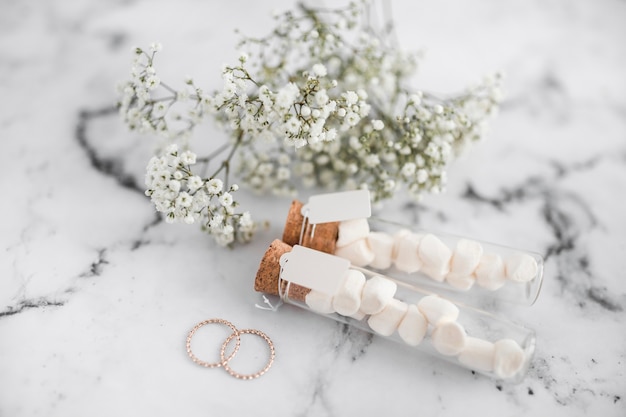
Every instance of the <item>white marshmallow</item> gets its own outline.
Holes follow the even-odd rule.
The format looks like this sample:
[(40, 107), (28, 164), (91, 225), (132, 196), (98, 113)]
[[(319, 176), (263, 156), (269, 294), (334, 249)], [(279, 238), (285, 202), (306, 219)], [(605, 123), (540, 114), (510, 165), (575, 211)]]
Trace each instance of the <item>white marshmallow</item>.
[(451, 356), (461, 353), (465, 347), (467, 342), (466, 334), (464, 329), (461, 325), (454, 321), (440, 321), (435, 327), (431, 335), (431, 338), (433, 345), (438, 352), (444, 355)]
[(482, 287), (489, 290), (494, 291), (498, 289), (504, 285), (506, 281), (506, 277), (504, 268), (504, 264), (501, 257), (497, 254), (491, 253), (484, 253), (480, 261), (478, 266), (474, 272), (477, 284)]
[(448, 284), (460, 290), (466, 291), (473, 287), (476, 278), (472, 275), (462, 275), (448, 274), (445, 279)]
[(418, 302), (417, 306), (420, 311), (427, 319), (429, 323), (435, 325), (440, 321), (455, 321), (459, 315), (459, 308), (452, 302), (435, 295), (429, 295), (424, 297)]
[(345, 246), (336, 248), (334, 255), (347, 259), (355, 266), (367, 266), (374, 258), (374, 253), (368, 245), (367, 239), (360, 239)]
[(362, 219), (358, 219), (343, 221), (338, 224), (338, 238), (336, 244), (337, 247), (341, 247), (346, 246), (356, 241), (367, 237), (370, 231), (368, 220), (364, 218)]
[(315, 290), (311, 290), (305, 297), (305, 302), (310, 309), (319, 313), (324, 314), (330, 314), (335, 312), (332, 306), (333, 297), (329, 295)]
[(371, 232), (367, 238), (370, 247), (375, 255), (374, 260), (369, 264), (371, 267), (383, 270), (390, 268), (392, 263), (392, 256), (394, 244), (394, 240), (392, 236), (382, 232)]
[(495, 343), (494, 367), (494, 371), (497, 377), (502, 378), (510, 378), (512, 377), (523, 368), (526, 358), (523, 350), (517, 342), (511, 339), (501, 339)]
[(419, 256), (423, 264), (422, 268), (422, 272), (426, 274), (438, 282), (442, 282), (449, 271), (452, 252), (445, 243), (435, 236), (431, 234), (426, 234), (421, 240), (419, 247)]
[(405, 303), (396, 299), (392, 299), (380, 313), (370, 316), (368, 320), (368, 324), (372, 330), (383, 336), (390, 336), (395, 331), (405, 315), (408, 309), (408, 305)]
[(403, 341), (409, 345), (416, 346), (421, 343), (428, 329), (428, 323), (426, 319), (415, 305), (410, 305), (406, 314), (398, 326), (398, 332)]
[(366, 281), (364, 287), (363, 287), (360, 310), (367, 314), (376, 314), (382, 311), (393, 298), (397, 289), (397, 284), (389, 279), (379, 276), (375, 276)]
[(459, 362), (475, 370), (486, 372), (492, 372), (494, 364), (495, 347), (494, 343), (479, 338), (467, 337), (465, 347), (458, 357)]
[(414, 233), (402, 234), (398, 233), (394, 243), (395, 257), (394, 259), (396, 268), (403, 272), (412, 273), (418, 271), (422, 267), (422, 263), (418, 255), (418, 253), (422, 236)]
[(332, 302), (333, 309), (339, 314), (346, 316), (350, 316), (358, 312), (361, 304), (361, 296), (366, 279), (363, 273), (356, 270), (350, 269), (346, 274), (340, 287), (336, 294), (334, 296)]
[(411, 231), (407, 229), (400, 229), (392, 236), (394, 243), (393, 249), (392, 252), (392, 261), (395, 261), (397, 257), (398, 251), (398, 247), (399, 243), (404, 237), (410, 235)]
[(450, 264), (450, 273), (471, 275), (479, 264), (483, 251), (482, 245), (478, 242), (466, 239), (460, 239), (457, 243)]
[(528, 282), (534, 279), (538, 271), (538, 266), (536, 260), (530, 255), (522, 253), (516, 253), (506, 259), (505, 269), (506, 271), (506, 276), (510, 279), (517, 282)]

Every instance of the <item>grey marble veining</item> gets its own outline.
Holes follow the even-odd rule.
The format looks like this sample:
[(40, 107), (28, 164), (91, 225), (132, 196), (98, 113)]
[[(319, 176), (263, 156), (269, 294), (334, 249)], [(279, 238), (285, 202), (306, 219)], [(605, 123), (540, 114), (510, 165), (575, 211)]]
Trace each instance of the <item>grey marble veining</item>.
[[(318, 416), (358, 415), (619, 416), (626, 414), (626, 279), (626, 198), (626, 45), (626, 5), (623, 1), (393, 2), (399, 40), (405, 47), (427, 51), (417, 82), (422, 88), (440, 92), (455, 91), (493, 69), (506, 71), (506, 98), (487, 140), (474, 146), (450, 168), (448, 193), (427, 198), (419, 206), (396, 200), (380, 209), (380, 213), (425, 228), (537, 251), (546, 257), (545, 281), (538, 302), (530, 308), (498, 306), (499, 313), (536, 330), (537, 350), (527, 377), (519, 385), (505, 385), (425, 355), (411, 355), (401, 346), (287, 305), (276, 312), (258, 310), (261, 297), (252, 290), (252, 280), (267, 242), (280, 235), (289, 200), (244, 195), (271, 224), (253, 243), (235, 252), (219, 250), (197, 228), (167, 225), (155, 214), (142, 189), (143, 170), (154, 143), (124, 130), (113, 107), (115, 83), (128, 74), (131, 46), (163, 42), (162, 69), (172, 79), (189, 73), (214, 88), (221, 63), (234, 60), (235, 27), (261, 32), (270, 21), (270, 10), (289, 7), (289, 1), (253, 4), (237, 1), (224, 3), (184, 1), (4, 2), (0, 16), (0, 115), (2, 214), (0, 225), (0, 416), (240, 414)], [(195, 322), (221, 316), (243, 327), (259, 328), (271, 336), (278, 350), (275, 365), (263, 378), (250, 382), (235, 380), (221, 371), (194, 366), (185, 353), (184, 338)]]

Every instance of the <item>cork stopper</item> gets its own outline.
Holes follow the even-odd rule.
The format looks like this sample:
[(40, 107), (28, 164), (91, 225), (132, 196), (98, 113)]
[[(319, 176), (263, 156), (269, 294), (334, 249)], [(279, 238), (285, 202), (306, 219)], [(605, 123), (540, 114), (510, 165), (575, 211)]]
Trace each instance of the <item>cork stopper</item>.
[[(275, 295), (279, 295), (278, 289), (280, 270), (280, 257), (285, 253), (291, 252), (293, 247), (277, 239), (270, 244), (260, 263), (256, 276), (254, 286), (255, 291)], [(291, 283), (289, 287), (289, 291), (288, 298), (292, 300), (301, 301), (305, 301), (305, 297), (310, 291), (310, 289)], [(287, 283), (283, 281), (281, 290), (284, 292), (286, 289)]]
[[(309, 248), (328, 253), (333, 254), (335, 250), (338, 236), (338, 222), (331, 222), (327, 223), (320, 223), (315, 226), (315, 233), (313, 239), (311, 236), (314, 226), (308, 223), (304, 232), (302, 245)], [(301, 213), (303, 203), (295, 199), (291, 205), (288, 213), (283, 234), (283, 242), (293, 246), (299, 244), (302, 225), (304, 221), (304, 217)]]

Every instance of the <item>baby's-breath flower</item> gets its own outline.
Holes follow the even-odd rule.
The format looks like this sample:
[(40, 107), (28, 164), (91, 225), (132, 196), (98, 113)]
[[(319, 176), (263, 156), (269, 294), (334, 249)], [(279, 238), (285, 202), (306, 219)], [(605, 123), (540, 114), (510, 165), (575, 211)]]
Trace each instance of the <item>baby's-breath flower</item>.
[(172, 191), (176, 193), (177, 193), (180, 191), (181, 187), (181, 182), (177, 180), (171, 180), (168, 185), (168, 188)]
[(355, 105), (357, 103), (359, 98), (357, 93), (353, 91), (348, 91), (342, 95), (346, 101), (346, 105), (349, 106)]
[[(325, 89), (322, 89), (315, 94), (315, 101), (318, 106), (323, 106), (328, 103), (329, 99), (329, 97)], [(314, 115), (314, 117), (320, 117), (315, 115)]]
[(380, 161), (380, 159), (378, 155), (374, 154), (371, 154), (366, 156), (364, 161), (366, 166), (371, 167), (369, 168), (379, 165)]
[(318, 64), (313, 65), (312, 70), (313, 74), (317, 76), (318, 77), (323, 77), (327, 75), (327, 71), (326, 67), (322, 64), (318, 63)]
[(309, 106), (305, 105), (303, 105), (300, 110), (300, 114), (305, 118), (308, 118), (311, 114), (311, 110)]
[[(242, 214), (235, 214), (234, 209), (236, 204), (231, 193), (237, 191), (238, 187), (234, 184), (229, 188), (229, 192), (222, 192), (223, 183), (218, 177), (207, 181), (207, 189), (203, 187), (205, 181), (200, 176), (189, 173), (189, 169), (197, 162), (194, 153), (183, 152), (179, 157), (177, 146), (169, 146), (162, 157), (152, 157), (146, 169), (146, 195), (150, 196), (157, 210), (165, 214), (165, 220), (169, 223), (180, 222), (190, 224), (201, 221), (208, 232), (212, 234), (219, 244), (229, 245), (236, 239), (247, 242), (252, 236), (256, 226), (248, 214), (243, 222), (245, 229), (238, 236), (235, 232), (234, 224), (239, 224)], [(217, 205), (211, 200), (217, 198)]]
[(292, 116), (285, 124), (285, 130), (289, 133), (293, 134), (294, 135), (298, 133), (301, 127), (301, 123), (300, 122), (297, 118), (293, 117)]
[(208, 227), (212, 229), (217, 229), (221, 228), (222, 224), (223, 224), (224, 218), (221, 214), (217, 213), (218, 214), (214, 214), (214, 215), (208, 223)]
[(186, 151), (181, 154), (180, 158), (181, 163), (185, 165), (191, 165), (196, 163), (196, 154), (190, 151)]
[(403, 165), (402, 170), (402, 175), (407, 178), (413, 176), (416, 171), (416, 164), (412, 162), (408, 162)]
[(233, 200), (232, 196), (229, 192), (225, 192), (219, 197), (219, 201), (222, 206), (227, 207), (231, 206), (233, 204)]
[(150, 44), (150, 51), (154, 53), (156, 52), (160, 52), (162, 49), (162, 44), (158, 42), (154, 42)]
[(214, 178), (209, 180), (206, 186), (207, 190), (208, 191), (210, 195), (216, 195), (220, 193), (222, 191), (223, 187), (223, 183), (221, 179), (217, 178)]
[(157, 88), (160, 84), (160, 79), (159, 77), (155, 75), (150, 75), (146, 80), (145, 84), (148, 89), (153, 90)]
[(360, 116), (356, 113), (351, 111), (345, 115), (345, 121), (348, 126), (353, 127), (351, 126), (356, 126), (360, 120)]
[(191, 206), (193, 199), (187, 192), (180, 192), (176, 200), (176, 206), (182, 207), (186, 208)]
[(203, 186), (203, 182), (202, 178), (196, 175), (192, 176), (190, 176), (187, 180), (187, 185), (190, 191), (193, 192), (197, 190)]
[(417, 171), (416, 178), (417, 182), (420, 184), (425, 183), (428, 178), (428, 171), (427, 171), (424, 169), (420, 169)]
[(331, 128), (325, 132), (324, 140), (327, 141), (334, 141), (337, 137), (338, 134), (336, 129), (335, 128)]
[(297, 86), (293, 83), (288, 83), (287, 85), (281, 88), (276, 96), (276, 105), (281, 109), (287, 109), (293, 105), (297, 97), (299, 90)]
[(280, 166), (282, 167), (278, 168), (276, 178), (282, 181), (287, 180), (290, 178), (291, 174), (290, 170), (288, 168)]
[[(161, 136), (171, 143), (161, 154), (149, 160), (145, 175), (146, 193), (168, 222), (198, 223), (222, 245), (249, 240), (256, 228), (249, 213), (235, 213), (238, 206), (232, 195), (238, 188), (235, 184), (225, 189), (231, 173), (258, 192), (270, 192), (277, 195), (293, 195), (298, 179), (305, 186), (351, 189), (368, 188), (374, 200), (390, 198), (404, 186), (415, 199), (428, 192), (437, 193), (445, 189), (447, 165), (458, 152), (484, 134), (486, 118), (495, 114), (501, 95), (501, 76), (488, 77), (480, 84), (457, 96), (439, 99), (407, 87), (417, 67), (417, 56), (400, 51), (384, 31), (358, 25), (365, 9), (359, 1), (345, 9), (329, 10), (301, 6), (303, 13), (290, 12), (277, 16), (277, 28), (262, 39), (244, 39), (239, 46), (244, 51), (233, 65), (224, 65), (222, 72), (222, 87), (216, 92), (203, 91), (191, 78), (186, 78), (180, 89), (161, 83), (156, 63), (162, 45), (153, 42), (148, 50), (135, 48), (129, 80), (119, 85), (119, 113), (130, 129)], [(207, 118), (212, 119), (231, 136), (229, 141), (209, 156), (199, 158), (191, 150), (179, 151), (178, 143), (186, 150), (194, 128)], [(196, 173), (196, 163), (202, 164), (202, 172), (214, 172), (207, 178)]]

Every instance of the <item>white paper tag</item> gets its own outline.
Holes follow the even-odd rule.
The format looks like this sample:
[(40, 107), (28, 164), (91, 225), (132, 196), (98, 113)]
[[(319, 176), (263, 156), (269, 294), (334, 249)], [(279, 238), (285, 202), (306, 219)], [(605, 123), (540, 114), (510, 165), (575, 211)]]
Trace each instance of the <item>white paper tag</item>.
[(307, 204), (302, 207), (301, 212), (303, 216), (307, 216), (309, 223), (314, 224), (343, 221), (356, 219), (369, 218), (371, 215), (371, 207), (369, 191), (367, 190), (350, 191), (324, 194), (311, 196)]
[(295, 245), (291, 251), (282, 255), (280, 259), (281, 271), (281, 279), (330, 295), (334, 295), (339, 288), (342, 279), (348, 270), (350, 265), (349, 261), (345, 259), (298, 245)]

